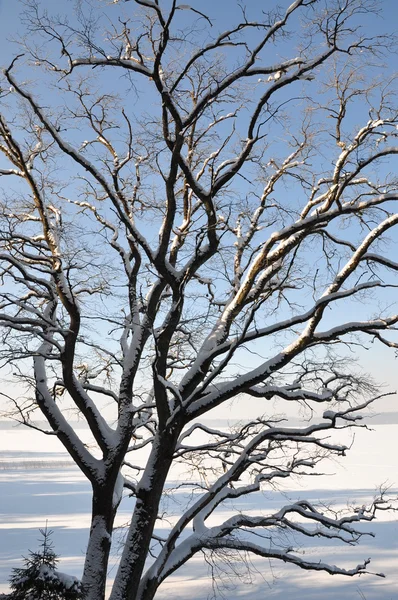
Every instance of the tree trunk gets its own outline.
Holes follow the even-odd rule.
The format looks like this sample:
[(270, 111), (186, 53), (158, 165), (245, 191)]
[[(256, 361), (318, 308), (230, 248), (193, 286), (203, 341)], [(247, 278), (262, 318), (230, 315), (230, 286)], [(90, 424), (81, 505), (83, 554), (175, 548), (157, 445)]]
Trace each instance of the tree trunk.
[(135, 509), (125, 544), (123, 553), (110, 598), (110, 600), (137, 600), (138, 590), (148, 553), (154, 528), (158, 514), (158, 510), (164, 486), (170, 467), (178, 433), (172, 434), (160, 434), (154, 442), (148, 464), (138, 489)]
[(158, 577), (152, 577), (144, 582), (139, 589), (136, 600), (153, 600), (153, 599), (160, 584)]
[(99, 492), (94, 490), (93, 494), (91, 527), (82, 581), (84, 586), (87, 591), (85, 596), (86, 600), (104, 600), (108, 565), (115, 511), (112, 503), (113, 497), (113, 493), (108, 486)]

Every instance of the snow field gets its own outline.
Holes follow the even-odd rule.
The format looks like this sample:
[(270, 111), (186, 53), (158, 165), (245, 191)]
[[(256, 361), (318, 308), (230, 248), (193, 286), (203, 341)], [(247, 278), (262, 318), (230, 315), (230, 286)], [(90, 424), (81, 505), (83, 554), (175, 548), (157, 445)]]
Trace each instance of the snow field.
[[(78, 470), (69, 459), (55, 437), (44, 437), (35, 431), (13, 428), (0, 431), (0, 593), (8, 590), (7, 583), (12, 567), (21, 565), (21, 556), (38, 547), (38, 529), (46, 526), (54, 531), (55, 550), (61, 557), (59, 569), (80, 577), (88, 532), (90, 508), (90, 487)], [(368, 571), (385, 573), (386, 579), (369, 576), (351, 579), (314, 572), (305, 572), (278, 562), (254, 558), (249, 561), (251, 575), (247, 573), (242, 557), (229, 565), (226, 557), (219, 570), (214, 571), (219, 589), (228, 600), (238, 600), (242, 598), (282, 600), (357, 600), (395, 600), (398, 596), (398, 522), (396, 513), (383, 513), (376, 522), (360, 526), (365, 530), (375, 532), (376, 538), (365, 536), (360, 545), (353, 547), (325, 541), (303, 544), (301, 539), (291, 540), (309, 560), (323, 560), (349, 568), (372, 556)], [(398, 425), (376, 425), (373, 431), (357, 430), (354, 448), (340, 464), (329, 462), (324, 469), (329, 475), (288, 483), (279, 492), (265, 489), (254, 496), (223, 510), (222, 517), (227, 519), (237, 508), (249, 515), (258, 514), (259, 509), (276, 509), (295, 499), (321, 500), (337, 509), (351, 505), (360, 506), (370, 501), (380, 484), (390, 484), (396, 493), (398, 486)], [(209, 565), (198, 555), (166, 581), (160, 588), (157, 599), (206, 600), (213, 592), (209, 579)], [(159, 533), (163, 533), (176, 522), (184, 504), (194, 489), (188, 487), (173, 493), (167, 501), (171, 515), (168, 523), (159, 524)], [(133, 502), (126, 496), (121, 503), (117, 521), (119, 527), (127, 523)], [(123, 530), (115, 532), (109, 576), (110, 582), (114, 574), (118, 543)], [(217, 525), (217, 518), (215, 514), (205, 523), (209, 526)], [(175, 470), (172, 478), (182, 481), (183, 474)]]

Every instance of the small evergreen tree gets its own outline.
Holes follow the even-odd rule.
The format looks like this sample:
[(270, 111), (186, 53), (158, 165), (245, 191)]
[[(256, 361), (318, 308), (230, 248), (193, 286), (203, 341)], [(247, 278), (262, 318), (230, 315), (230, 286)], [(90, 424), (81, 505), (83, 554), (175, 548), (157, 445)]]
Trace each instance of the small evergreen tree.
[(82, 584), (75, 577), (59, 572), (56, 568), (58, 561), (58, 557), (53, 548), (53, 544), (51, 537), (53, 531), (49, 530), (47, 528), (39, 530), (42, 537), (39, 550), (35, 552), (29, 550), (29, 556), (24, 559), (24, 566), (20, 568), (14, 568), (10, 580), (10, 586), (13, 591), (9, 597), (12, 600), (81, 600), (84, 596)]

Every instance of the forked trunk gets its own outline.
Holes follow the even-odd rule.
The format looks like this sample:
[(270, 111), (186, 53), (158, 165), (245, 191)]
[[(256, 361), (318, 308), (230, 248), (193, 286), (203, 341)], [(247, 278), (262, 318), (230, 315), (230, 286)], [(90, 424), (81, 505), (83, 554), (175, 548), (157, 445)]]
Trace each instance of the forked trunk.
[(154, 528), (158, 514), (159, 505), (164, 487), (171, 463), (176, 440), (178, 433), (159, 436), (154, 443), (149, 461), (137, 493), (136, 505), (113, 588), (111, 593), (110, 600), (138, 600), (138, 590), (148, 553)]

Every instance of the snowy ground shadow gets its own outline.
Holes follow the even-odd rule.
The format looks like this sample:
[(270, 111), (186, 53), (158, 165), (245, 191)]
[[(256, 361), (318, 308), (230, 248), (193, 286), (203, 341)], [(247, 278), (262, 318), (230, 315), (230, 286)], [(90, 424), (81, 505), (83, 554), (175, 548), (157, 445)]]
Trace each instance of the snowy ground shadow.
[[(251, 559), (251, 577), (240, 564), (233, 566), (242, 572), (239, 580), (231, 579), (228, 573), (216, 575), (218, 597), (228, 600), (248, 599), (253, 600), (345, 600), (396, 600), (398, 596), (397, 550), (397, 525), (393, 531), (389, 523), (378, 524), (375, 530), (379, 537), (384, 539), (385, 547), (381, 543), (376, 546), (372, 543), (348, 549), (344, 552), (335, 549), (336, 553), (322, 551), (325, 558), (329, 558), (331, 562), (348, 567), (353, 566), (370, 555), (376, 557), (369, 566), (370, 570), (384, 570), (387, 575), (386, 579), (381, 579), (372, 575), (351, 578), (323, 573), (307, 572), (281, 562), (258, 559)], [(213, 597), (213, 590), (209, 580), (209, 570), (200, 557), (185, 566), (161, 586), (156, 600), (186, 600), (207, 600)], [(308, 557), (316, 561), (320, 549), (314, 548)]]
[[(55, 550), (62, 556), (62, 571), (80, 576), (88, 533), (91, 498), (90, 487), (74, 466), (70, 468), (0, 472), (0, 591), (5, 591), (12, 567), (21, 563), (21, 556), (38, 547), (38, 528), (47, 525), (54, 531)], [(322, 546), (312, 546), (305, 550), (307, 557), (316, 560), (321, 557), (335, 564), (351, 567), (371, 556), (375, 557), (369, 569), (386, 572), (387, 579), (383, 580), (368, 576), (356, 580), (307, 572), (275, 562), (252, 560), (255, 571), (251, 584), (243, 575), (235, 589), (232, 584), (224, 590), (219, 574), (220, 592), (228, 600), (250, 599), (293, 600), (362, 600), (361, 592), (367, 600), (396, 600), (398, 596), (398, 525), (395, 515), (391, 515), (390, 521), (379, 521), (364, 525), (364, 529), (374, 531), (376, 538), (366, 537), (358, 547), (348, 547), (332, 542), (321, 542)], [(236, 501), (224, 511), (221, 518), (233, 510), (241, 510), (245, 512), (272, 509), (301, 498), (315, 501), (331, 502), (334, 506), (361, 505), (369, 501), (375, 494), (374, 488), (312, 489), (287, 490), (283, 496), (277, 491), (266, 491), (255, 495), (244, 502)], [(208, 567), (199, 556), (175, 574), (160, 589), (157, 600), (206, 600), (212, 596)], [(193, 497), (188, 490), (175, 490), (173, 500), (169, 500), (169, 508), (177, 516), (188, 499)], [(127, 522), (134, 502), (126, 498), (121, 507), (120, 522)], [(110, 579), (115, 574), (111, 566)], [(116, 554), (117, 540), (112, 552)]]

